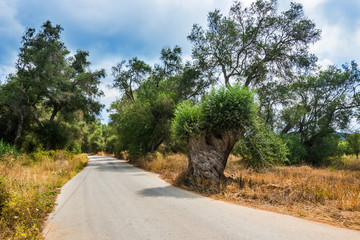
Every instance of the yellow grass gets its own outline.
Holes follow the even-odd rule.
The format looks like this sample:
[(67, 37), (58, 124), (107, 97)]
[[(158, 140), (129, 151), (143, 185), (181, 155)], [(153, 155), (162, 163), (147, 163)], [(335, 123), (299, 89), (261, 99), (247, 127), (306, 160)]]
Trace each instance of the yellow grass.
[[(353, 229), (360, 230), (360, 171), (353, 170), (318, 169), (307, 166), (295, 167), (279, 167), (260, 172), (244, 168), (240, 160), (232, 156), (229, 159), (225, 174), (229, 178), (222, 182), (217, 193), (212, 193), (208, 191), (198, 190), (202, 188), (189, 187), (182, 185), (180, 180), (183, 176), (187, 166), (187, 156), (180, 154), (171, 154), (164, 156), (157, 152), (156, 154), (147, 156), (137, 161), (136, 165), (150, 171), (158, 173), (166, 180), (172, 183), (193, 191), (197, 191), (207, 196), (214, 198), (237, 203), (258, 208), (292, 215), (298, 217), (319, 221)], [(357, 169), (357, 163), (352, 161), (347, 163), (349, 168), (353, 169)]]
[(180, 175), (186, 170), (187, 164), (186, 159), (184, 160), (185, 155), (181, 154), (172, 154), (165, 156), (158, 152), (153, 153), (155, 154), (148, 154), (147, 156), (139, 158), (134, 165), (142, 168), (146, 170), (154, 172), (160, 174), (163, 179), (169, 182), (174, 184), (178, 180)]
[(61, 186), (83, 169), (87, 162), (87, 157), (85, 154), (75, 155), (65, 151), (52, 151), (35, 153), (29, 155), (22, 155), (15, 159), (11, 154), (0, 157), (0, 239), (41, 239), (41, 228), (47, 214), (53, 209), (55, 198)]

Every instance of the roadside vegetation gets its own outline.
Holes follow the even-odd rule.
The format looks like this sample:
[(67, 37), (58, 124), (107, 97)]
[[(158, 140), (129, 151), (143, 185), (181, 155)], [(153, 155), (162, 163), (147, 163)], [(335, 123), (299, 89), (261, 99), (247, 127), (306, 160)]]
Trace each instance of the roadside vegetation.
[(180, 47), (161, 49), (160, 62), (152, 67), (136, 57), (113, 66), (113, 87), (119, 89), (123, 94), (112, 106), (110, 126), (112, 140), (107, 148), (118, 157), (147, 170), (157, 172), (165, 179), (179, 186), (216, 198), (334, 224), (359, 230), (359, 161), (357, 157), (360, 149), (359, 133), (351, 131), (350, 121), (358, 119), (360, 104), (359, 92), (360, 74), (357, 63), (353, 61), (339, 66), (319, 66), (317, 57), (309, 52), (309, 47), (320, 39), (321, 33), (313, 21), (307, 18), (300, 4), (291, 3), (288, 10), (278, 13), (276, 1), (258, 0), (246, 8), (241, 2), (235, 2), (227, 16), (217, 10), (208, 13), (208, 26), (194, 25), (188, 37), (192, 45), (192, 59), (186, 62), (182, 59)]
[(226, 199), (263, 208), (359, 229), (359, 171), (360, 133), (351, 129), (351, 121), (359, 120), (360, 100), (359, 88), (360, 72), (356, 62), (351, 61), (340, 66), (320, 66), (317, 57), (309, 51), (310, 46), (320, 40), (321, 32), (314, 22), (306, 17), (301, 4), (291, 3), (288, 10), (279, 13), (276, 0), (258, 0), (247, 7), (235, 0), (227, 16), (217, 10), (208, 13), (208, 26), (193, 25), (187, 39), (192, 43), (192, 58), (184, 61), (180, 45), (160, 50), (159, 62), (152, 66), (135, 56), (127, 60), (121, 59), (112, 67), (113, 87), (122, 92), (110, 108), (111, 113), (108, 125), (102, 124), (97, 117), (103, 107), (98, 100), (104, 94), (98, 86), (106, 74), (104, 69), (92, 70), (88, 51), (78, 50), (73, 56), (61, 40), (62, 27), (46, 21), (39, 30), (28, 28), (24, 34), (14, 71), (0, 86), (0, 206), (4, 236), (20, 237), (32, 233), (35, 238), (41, 229), (40, 221), (51, 208), (56, 189), (80, 170), (84, 163), (86, 156), (73, 154), (103, 152), (127, 159), (133, 164), (161, 174), (166, 179), (186, 188), (222, 199)]
[(342, 169), (326, 168), (315, 168), (308, 165), (275, 167), (265, 170), (256, 170), (247, 168), (246, 163), (239, 157), (231, 155), (225, 171), (226, 179), (221, 181), (218, 188), (211, 188), (200, 185), (190, 184), (185, 181), (187, 165), (187, 156), (183, 154), (164, 154), (157, 152), (140, 158), (135, 165), (149, 171), (157, 173), (165, 180), (174, 185), (212, 198), (270, 211), (286, 214), (310, 220), (318, 221), (352, 229), (360, 230), (360, 160), (353, 155), (342, 157)]
[(12, 151), (6, 153), (0, 156), (0, 239), (41, 239), (43, 223), (46, 217), (54, 208), (56, 197), (63, 185), (85, 167), (87, 163), (87, 158), (86, 154), (80, 154), (76, 155), (67, 151), (60, 150), (52, 151), (47, 152), (43, 151), (26, 154), (22, 154), (15, 156)]
[(104, 94), (97, 87), (105, 74), (104, 70), (90, 71), (88, 59), (89, 52), (79, 50), (72, 57), (60, 37), (62, 29), (59, 25), (52, 25), (51, 21), (46, 21), (37, 32), (34, 28), (28, 28), (22, 38), (22, 45), (16, 64), (16, 72), (8, 76), (6, 80), (0, 84), (0, 239), (41, 239), (42, 229), (47, 214), (53, 210), (55, 199), (61, 187), (70, 179), (83, 169), (87, 162), (87, 156), (81, 152), (94, 153), (104, 150), (107, 139), (107, 126), (103, 124), (96, 118), (103, 106), (98, 102), (98, 98)]

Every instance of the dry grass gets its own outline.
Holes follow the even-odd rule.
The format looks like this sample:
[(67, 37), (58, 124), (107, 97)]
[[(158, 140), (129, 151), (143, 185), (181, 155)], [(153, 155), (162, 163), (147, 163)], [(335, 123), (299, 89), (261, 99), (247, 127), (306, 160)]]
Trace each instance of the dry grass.
[(98, 152), (94, 155), (103, 156), (109, 156), (114, 157), (114, 154), (110, 154), (103, 151), (99, 152)]
[(47, 214), (53, 209), (56, 196), (61, 186), (83, 169), (87, 162), (87, 158), (85, 154), (75, 155), (65, 151), (52, 151), (35, 153), (29, 155), (21, 155), (16, 159), (11, 155), (3, 155), (0, 159), (0, 239), (41, 239), (41, 228)]
[(134, 164), (135, 166), (140, 167), (148, 171), (154, 172), (160, 174), (161, 178), (173, 184), (177, 184), (181, 174), (186, 171), (187, 164), (187, 160), (185, 159), (183, 154), (170, 154), (165, 156), (158, 152), (153, 153), (155, 154), (148, 154), (147, 156), (139, 158)]
[[(209, 193), (209, 191), (202, 191), (201, 193), (210, 197), (258, 208), (287, 214), (312, 220), (319, 221), (353, 229), (360, 230), (360, 171), (355, 170), (359, 166), (357, 162), (352, 161), (346, 163), (354, 170), (316, 169), (308, 166), (294, 167), (279, 167), (259, 172), (244, 168), (239, 160), (231, 155), (225, 173), (228, 179), (220, 184), (220, 190), (216, 193)], [(160, 176), (171, 183), (179, 185), (181, 178), (187, 167), (187, 156), (179, 154), (171, 154), (164, 157), (159, 153), (148, 156), (137, 161), (136, 165), (143, 168), (160, 174)], [(181, 187), (194, 191), (199, 191), (198, 188), (184, 186), (180, 184)]]

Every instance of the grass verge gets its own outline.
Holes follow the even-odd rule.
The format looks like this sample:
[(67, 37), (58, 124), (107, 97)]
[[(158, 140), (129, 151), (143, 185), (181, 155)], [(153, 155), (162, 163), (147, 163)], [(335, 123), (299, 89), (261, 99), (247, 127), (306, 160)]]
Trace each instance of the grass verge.
[(0, 157), (0, 239), (41, 239), (42, 225), (48, 213), (51, 212), (55, 204), (55, 198), (62, 186), (85, 167), (88, 160), (86, 154), (75, 155), (66, 151), (51, 151), (47, 152), (38, 152), (28, 155), (22, 154), (15, 159), (13, 154), (6, 154)]
[(228, 178), (220, 184), (219, 191), (215, 192), (200, 188), (186, 186), (181, 182), (187, 167), (187, 157), (182, 154), (171, 154), (163, 156), (160, 152), (138, 159), (134, 165), (159, 174), (165, 180), (173, 184), (186, 189), (200, 193), (208, 197), (232, 202), (243, 205), (290, 215), (316, 221), (318, 221), (352, 229), (360, 230), (360, 173), (355, 166), (358, 162), (348, 162), (350, 170), (322, 169), (318, 169), (307, 166), (293, 167), (279, 167), (262, 171), (254, 171), (250, 169), (245, 169), (237, 157), (231, 156), (229, 159), (225, 174)]

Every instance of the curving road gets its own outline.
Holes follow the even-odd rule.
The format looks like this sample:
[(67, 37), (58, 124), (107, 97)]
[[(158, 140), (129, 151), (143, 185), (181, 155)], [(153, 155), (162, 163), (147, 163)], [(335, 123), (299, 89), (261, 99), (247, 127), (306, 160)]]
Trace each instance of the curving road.
[(110, 239), (122, 239), (126, 240), (139, 239), (177, 239), (181, 240), (188, 239), (194, 240), (201, 239), (237, 239), (300, 239), (324, 239), (329, 240), (360, 239), (360, 232), (343, 229), (279, 214), (248, 208), (206, 198), (174, 187), (159, 179), (157, 175), (138, 169), (123, 161), (111, 157), (89, 156), (89, 163), (87, 167), (64, 186), (57, 200), (58, 204), (54, 212), (50, 215), (43, 233), (45, 239), (57, 240), (62, 239), (72, 239), (76, 240), (87, 239), (95, 240)]

